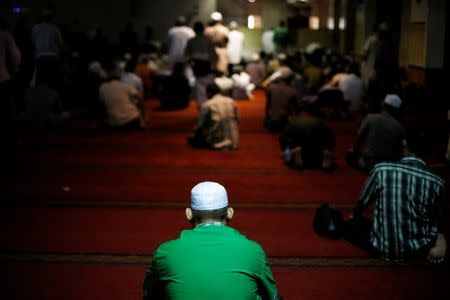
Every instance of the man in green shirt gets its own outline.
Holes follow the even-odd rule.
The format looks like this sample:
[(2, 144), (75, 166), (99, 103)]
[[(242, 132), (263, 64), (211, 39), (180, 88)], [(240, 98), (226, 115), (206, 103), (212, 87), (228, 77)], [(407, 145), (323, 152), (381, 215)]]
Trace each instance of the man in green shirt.
[(179, 238), (162, 244), (154, 253), (151, 265), (148, 267), (143, 286), (145, 300), (150, 299), (214, 300), (264, 299), (279, 299), (274, 279), (267, 261), (265, 253), (261, 246), (255, 242), (248, 239), (236, 230), (227, 226), (227, 222), (233, 217), (234, 211), (228, 204), (227, 192), (223, 186), (214, 182), (203, 182), (196, 185), (191, 191), (191, 205), (186, 210), (186, 217), (193, 225), (193, 229), (182, 231)]

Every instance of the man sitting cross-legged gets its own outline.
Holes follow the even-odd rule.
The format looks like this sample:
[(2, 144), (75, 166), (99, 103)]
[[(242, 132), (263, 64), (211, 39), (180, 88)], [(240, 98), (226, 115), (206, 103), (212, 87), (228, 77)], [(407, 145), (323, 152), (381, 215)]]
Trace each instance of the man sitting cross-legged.
[[(419, 134), (408, 134), (404, 157), (400, 162), (390, 163), (380, 163), (375, 165), (366, 181), (359, 201), (354, 211), (354, 217), (346, 222), (346, 231), (347, 239), (375, 255), (391, 261), (401, 261), (413, 258), (421, 258), (433, 263), (439, 263), (443, 261), (446, 253), (446, 240), (443, 234), (439, 232), (438, 225), (440, 214), (440, 207), (444, 198), (444, 181), (429, 170), (422, 158), (426, 144), (422, 142)], [(372, 221), (361, 215), (367, 207), (373, 203)]]
[(193, 224), (194, 229), (182, 231), (179, 238), (162, 244), (154, 253), (152, 262), (147, 271), (144, 282), (144, 300), (152, 299), (189, 300), (212, 300), (246, 299), (275, 300), (279, 299), (274, 279), (264, 251), (260, 245), (248, 239), (236, 230), (227, 225), (233, 216), (234, 212), (232, 208), (228, 206), (227, 192), (223, 186), (214, 182), (202, 182), (193, 187), (191, 191), (191, 202), (190, 207), (186, 209), (186, 218)]
[(215, 83), (207, 85), (206, 91), (209, 100), (202, 104), (196, 127), (195, 127), (193, 135), (188, 138), (188, 142), (192, 147), (205, 148), (219, 150), (237, 150), (239, 138), (238, 124), (239, 118), (236, 104), (234, 100), (221, 94), (220, 89)]

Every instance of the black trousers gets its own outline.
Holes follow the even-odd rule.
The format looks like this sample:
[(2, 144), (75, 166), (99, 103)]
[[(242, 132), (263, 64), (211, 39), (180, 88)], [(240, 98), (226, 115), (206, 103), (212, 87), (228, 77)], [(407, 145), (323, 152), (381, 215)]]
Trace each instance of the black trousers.
[(374, 249), (370, 241), (370, 235), (372, 227), (372, 220), (369, 219), (363, 216), (355, 216), (345, 222), (344, 227), (344, 238), (351, 243), (360, 248), (368, 252), (371, 256), (378, 257), (379, 255), (378, 251)]

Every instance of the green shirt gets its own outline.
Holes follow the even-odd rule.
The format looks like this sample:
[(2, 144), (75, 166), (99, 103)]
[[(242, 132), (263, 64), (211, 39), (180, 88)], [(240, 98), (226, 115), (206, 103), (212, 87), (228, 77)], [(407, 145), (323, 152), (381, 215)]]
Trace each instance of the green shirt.
[(210, 300), (231, 299), (235, 300), (246, 299), (279, 299), (273, 277), (263, 249), (259, 244), (246, 238), (236, 230), (220, 223), (204, 223), (191, 230), (184, 230), (178, 239), (166, 242), (159, 247), (153, 255), (153, 260), (147, 271), (144, 283), (144, 299), (155, 299)]

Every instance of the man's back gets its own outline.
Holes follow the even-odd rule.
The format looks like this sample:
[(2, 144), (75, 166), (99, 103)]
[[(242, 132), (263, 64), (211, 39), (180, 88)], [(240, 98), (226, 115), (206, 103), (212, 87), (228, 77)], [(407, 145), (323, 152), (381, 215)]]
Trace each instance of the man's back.
[(100, 87), (99, 94), (100, 100), (105, 106), (108, 116), (108, 125), (113, 126), (121, 126), (135, 119), (138, 119), (140, 115), (138, 108), (132, 101), (132, 96), (138, 96), (138, 91), (131, 85), (121, 82), (118, 80), (112, 80), (112, 81), (103, 83)]
[(359, 134), (367, 134), (367, 147), (364, 156), (368, 163), (371, 164), (383, 161), (398, 161), (402, 156), (403, 152), (404, 128), (402, 124), (387, 112), (385, 112), (378, 114), (371, 114), (367, 116), (363, 122), (359, 131)]
[(239, 139), (238, 122), (239, 118), (235, 101), (232, 99), (219, 94), (218, 94), (206, 102), (202, 105), (199, 120), (199, 127), (207, 130), (206, 142), (214, 148), (221, 148), (230, 146), (235, 150), (238, 146)]
[[(233, 228), (215, 222), (202, 224), (191, 230), (184, 230), (178, 239), (170, 241), (160, 246), (154, 254), (152, 265), (148, 272), (158, 277), (164, 288), (163, 294), (167, 295), (167, 299), (199, 300), (206, 299), (273, 299), (276, 291), (272, 275), (270, 270), (266, 263), (266, 256), (260, 245), (248, 239)], [(154, 299), (158, 299), (159, 294), (151, 286), (152, 280), (148, 276), (144, 284), (144, 289), (148, 290)]]
[(35, 48), (36, 56), (58, 55), (61, 49), (62, 43), (62, 38), (60, 30), (55, 25), (48, 23), (43, 22), (35, 25), (32, 30), (32, 37), (33, 43)]
[(294, 106), (297, 99), (297, 92), (292, 86), (282, 81), (270, 84), (266, 91), (267, 98), (268, 104), (267, 102), (268, 116), (270, 120), (282, 121), (286, 119), (291, 112), (291, 110)]
[(438, 230), (436, 222), (444, 190), (444, 181), (429, 171), (421, 159), (412, 156), (403, 158), (399, 163), (382, 163), (375, 165), (364, 187), (361, 197), (361, 204), (366, 205), (371, 200), (376, 202), (373, 212), (373, 227), (371, 237), (371, 243), (385, 258), (396, 259), (405, 257), (409, 254), (421, 252), (434, 244)]
[(189, 39), (193, 38), (195, 35), (194, 31), (190, 27), (186, 26), (175, 26), (170, 29), (168, 33), (169, 52), (169, 56), (172, 63), (177, 62), (183, 60), (185, 48)]

